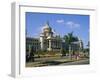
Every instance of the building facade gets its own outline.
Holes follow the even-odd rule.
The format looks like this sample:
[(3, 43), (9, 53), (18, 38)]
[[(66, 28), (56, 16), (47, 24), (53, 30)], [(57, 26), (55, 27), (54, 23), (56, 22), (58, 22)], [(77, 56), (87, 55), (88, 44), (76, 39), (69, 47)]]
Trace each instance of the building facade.
[(26, 51), (27, 55), (30, 55), (30, 53), (33, 47), (33, 51), (36, 52), (40, 50), (40, 43), (39, 38), (35, 38), (27, 37), (26, 40)]
[[(26, 52), (30, 53), (32, 46), (34, 49), (33, 48), (34, 52), (36, 52), (40, 50), (43, 51), (59, 51), (62, 49), (60, 48), (67, 49), (68, 49), (68, 45), (64, 42), (63, 38), (60, 37), (60, 35), (57, 35), (50, 26), (48, 22), (47, 22), (42, 29), (42, 30), (39, 37), (37, 38), (31, 38), (27, 37), (26, 40)], [(82, 40), (78, 39), (80, 40), (76, 42), (72, 42), (71, 45), (71, 49), (76, 50), (80, 50), (78, 49), (82, 50), (83, 48), (83, 44)]]
[[(41, 50), (54, 51), (60, 51), (61, 47), (62, 40), (61, 40), (60, 36), (59, 36), (55, 34), (54, 33), (52, 29), (49, 25), (49, 23), (45, 23), (47, 24), (43, 27), (42, 32), (40, 35), (40, 44)], [(55, 36), (54, 37), (54, 35), (55, 35)]]
[(78, 41), (74, 42), (71, 43), (71, 49), (75, 51), (82, 51), (83, 49), (83, 44), (82, 40), (79, 39)]

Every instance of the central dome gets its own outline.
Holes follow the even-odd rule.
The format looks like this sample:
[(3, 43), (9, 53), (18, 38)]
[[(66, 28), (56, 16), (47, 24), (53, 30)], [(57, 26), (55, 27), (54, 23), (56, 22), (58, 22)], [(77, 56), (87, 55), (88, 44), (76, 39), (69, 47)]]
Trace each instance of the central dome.
[(51, 32), (52, 31), (51, 26), (50, 28), (48, 21), (43, 28), (43, 31), (46, 32)]

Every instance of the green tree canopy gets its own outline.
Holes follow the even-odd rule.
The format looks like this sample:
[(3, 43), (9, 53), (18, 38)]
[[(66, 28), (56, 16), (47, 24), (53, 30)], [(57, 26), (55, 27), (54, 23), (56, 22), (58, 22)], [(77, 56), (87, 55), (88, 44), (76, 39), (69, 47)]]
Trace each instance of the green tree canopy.
[(72, 32), (70, 33), (69, 33), (66, 35), (64, 37), (65, 42), (70, 45), (72, 41), (73, 42), (78, 41), (78, 37), (74, 36), (73, 37), (73, 32)]

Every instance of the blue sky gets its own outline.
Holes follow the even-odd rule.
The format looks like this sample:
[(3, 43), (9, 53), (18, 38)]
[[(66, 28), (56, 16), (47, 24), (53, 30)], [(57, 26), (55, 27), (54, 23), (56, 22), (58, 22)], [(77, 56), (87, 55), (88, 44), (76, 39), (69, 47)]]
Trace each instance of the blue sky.
[(61, 35), (62, 36), (67, 35), (68, 33), (73, 31), (74, 36), (78, 36), (79, 37), (83, 40), (84, 46), (85, 48), (89, 40), (89, 15), (82, 15), (76, 14), (78, 15), (74, 14), (61, 14), (45, 13), (40, 13), (26, 12), (26, 26), (27, 36), (35, 37), (39, 36), (39, 35), (41, 32), (41, 30), (48, 20), (50, 26), (56, 33), (57, 34)]

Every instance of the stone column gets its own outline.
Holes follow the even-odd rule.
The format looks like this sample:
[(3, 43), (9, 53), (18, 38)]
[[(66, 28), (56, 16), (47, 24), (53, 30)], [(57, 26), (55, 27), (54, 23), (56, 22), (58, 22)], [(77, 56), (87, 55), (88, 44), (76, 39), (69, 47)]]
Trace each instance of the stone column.
[(40, 36), (40, 41), (41, 43), (40, 44), (41, 50), (44, 50), (44, 41), (43, 36)]
[(52, 50), (51, 45), (51, 40), (49, 40), (49, 51), (51, 51)]

